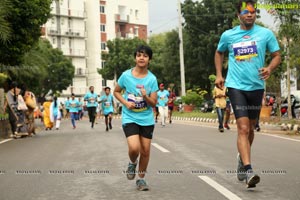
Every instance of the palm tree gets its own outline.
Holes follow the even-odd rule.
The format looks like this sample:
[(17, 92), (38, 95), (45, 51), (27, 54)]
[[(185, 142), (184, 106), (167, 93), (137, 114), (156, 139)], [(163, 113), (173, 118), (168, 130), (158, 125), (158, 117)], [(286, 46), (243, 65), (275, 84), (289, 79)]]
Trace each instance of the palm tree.
[(11, 6), (10, 0), (1, 0), (0, 3), (0, 43), (4, 43), (8, 41), (10, 36), (11, 30), (10, 25), (6, 20), (7, 15), (8, 17), (9, 12), (10, 4)]

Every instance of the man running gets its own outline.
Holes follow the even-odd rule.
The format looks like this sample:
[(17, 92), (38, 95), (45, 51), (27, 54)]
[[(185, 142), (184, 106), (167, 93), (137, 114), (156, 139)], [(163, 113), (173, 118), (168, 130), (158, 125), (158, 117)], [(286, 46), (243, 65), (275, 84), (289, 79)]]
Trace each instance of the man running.
[[(280, 64), (281, 60), (278, 43), (272, 31), (268, 29), (255, 24), (256, 16), (255, 1), (251, 0), (240, 0), (237, 6), (237, 15), (240, 22), (240, 25), (224, 32), (221, 37), (215, 55), (216, 79), (215, 83), (218, 88), (223, 89), (225, 84), (228, 89), (228, 93), (237, 122), (238, 136), (237, 141), (238, 153), (238, 163), (237, 176), (240, 181), (246, 180), (247, 188), (255, 187), (260, 181), (260, 177), (253, 172), (251, 161), (251, 148), (254, 138), (254, 128), (261, 109), (261, 101), (264, 91), (264, 81), (270, 77), (272, 71)], [(228, 70), (227, 77), (225, 82), (222, 75), (222, 69), (225, 51), (229, 52)], [(268, 66), (265, 65), (265, 60), (266, 50), (270, 51), (272, 59)]]
[(95, 127), (94, 126), (96, 115), (96, 109), (98, 104), (97, 101), (97, 95), (98, 94), (94, 93), (94, 86), (90, 86), (89, 90), (90, 90), (84, 97), (84, 101), (87, 102), (86, 104), (88, 112), (89, 120), (91, 123), (91, 128)]
[(166, 119), (168, 115), (168, 103), (169, 93), (168, 91), (164, 89), (164, 85), (162, 82), (159, 87), (160, 90), (157, 93), (157, 97), (158, 107), (159, 113), (161, 117), (161, 123), (164, 128), (166, 120)]
[(106, 131), (109, 131), (109, 129), (112, 129), (112, 118), (114, 106), (113, 108), (114, 103), (113, 98), (113, 97), (110, 92), (111, 91), (110, 87), (105, 87), (105, 94), (100, 97), (100, 101), (103, 113), (105, 117)]

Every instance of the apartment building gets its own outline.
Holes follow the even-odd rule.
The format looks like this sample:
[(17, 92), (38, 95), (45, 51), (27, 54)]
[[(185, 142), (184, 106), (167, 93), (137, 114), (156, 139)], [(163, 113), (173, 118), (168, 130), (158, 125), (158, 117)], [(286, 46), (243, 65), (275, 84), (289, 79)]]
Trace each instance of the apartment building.
[(109, 86), (113, 88), (115, 82), (111, 80), (103, 80), (100, 74), (98, 74), (97, 69), (105, 67), (105, 61), (101, 59), (101, 53), (108, 50), (106, 44), (108, 40), (112, 40), (117, 37), (120, 38), (131, 38), (138, 37), (143, 39), (147, 39), (148, 11), (148, 0), (54, 0), (52, 3), (52, 18), (47, 22), (43, 28), (44, 36), (49, 40), (53, 47), (61, 49), (64, 54), (70, 58), (75, 68), (75, 74), (72, 85), (68, 89), (63, 92), (66, 96), (73, 92), (77, 95), (83, 95), (88, 91), (88, 87), (92, 85), (95, 87), (95, 91), (100, 92), (104, 86)]

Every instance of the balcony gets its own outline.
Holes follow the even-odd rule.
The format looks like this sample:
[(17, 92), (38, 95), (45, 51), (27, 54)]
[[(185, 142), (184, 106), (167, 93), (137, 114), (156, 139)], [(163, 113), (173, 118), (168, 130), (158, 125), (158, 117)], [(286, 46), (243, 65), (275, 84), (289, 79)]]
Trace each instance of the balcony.
[(60, 30), (60, 31), (55, 28), (51, 28), (47, 29), (47, 35), (56, 36), (63, 36), (70, 37), (81, 38), (85, 38), (87, 36), (87, 32), (83, 30), (73, 29), (64, 29)]
[(84, 68), (76, 68), (75, 71), (75, 76), (79, 77), (83, 77), (86, 76), (86, 69)]
[(121, 32), (117, 32), (116, 34), (116, 38), (122, 38), (126, 39), (130, 38), (131, 39), (135, 37), (135, 35), (131, 33)]
[(129, 15), (125, 15), (115, 14), (115, 21), (121, 23), (129, 23), (130, 20)]
[(85, 11), (81, 10), (77, 10), (64, 8), (62, 8), (58, 10), (60, 11), (58, 12), (55, 11), (57, 10), (52, 10), (51, 13), (52, 15), (63, 16), (69, 17), (82, 19), (86, 18), (86, 14)]
[(63, 53), (65, 56), (74, 57), (84, 57), (82, 58), (86, 57), (87, 53), (86, 55), (86, 50), (82, 49), (75, 49), (69, 48), (71, 49), (67, 48), (63, 48), (65, 49), (61, 49)]

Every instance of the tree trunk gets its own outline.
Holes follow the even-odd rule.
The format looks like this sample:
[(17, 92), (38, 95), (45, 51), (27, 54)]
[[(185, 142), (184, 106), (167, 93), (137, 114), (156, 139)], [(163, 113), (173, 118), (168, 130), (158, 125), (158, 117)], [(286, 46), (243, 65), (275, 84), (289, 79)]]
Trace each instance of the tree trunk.
[(11, 133), (11, 128), (9, 123), (8, 116), (3, 109), (4, 104), (4, 100), (5, 96), (4, 89), (2, 88), (0, 88), (0, 138), (8, 138), (8, 137)]

